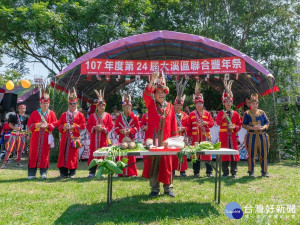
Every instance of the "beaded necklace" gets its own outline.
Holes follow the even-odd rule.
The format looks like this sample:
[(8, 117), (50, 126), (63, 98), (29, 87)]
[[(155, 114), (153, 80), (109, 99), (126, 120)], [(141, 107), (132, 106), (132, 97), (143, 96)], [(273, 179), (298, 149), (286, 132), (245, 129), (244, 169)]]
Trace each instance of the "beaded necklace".
[(46, 122), (48, 115), (49, 109), (48, 109), (43, 113), (40, 107), (38, 110), (37, 110), (40, 115), (42, 122), (47, 123), (47, 120)]
[(104, 113), (100, 114), (96, 109), (96, 113), (97, 117), (101, 118), (103, 114)]
[(158, 110), (157, 105), (157, 104), (161, 104), (157, 102), (155, 102), (155, 107), (156, 111), (159, 116), (159, 117), (164, 118), (165, 118), (166, 114), (166, 108), (167, 104), (165, 100), (164, 103), (163, 103), (161, 108), (163, 112), (162, 113)]
[(175, 113), (175, 117), (177, 121), (178, 126), (181, 127), (182, 127), (181, 118), (182, 114), (180, 112), (179, 114)]
[(129, 121), (131, 117), (129, 114), (129, 117), (128, 117), (126, 117), (124, 112), (121, 113), (123, 123), (127, 129), (131, 128), (130, 124), (129, 123), (128, 118), (129, 118)]

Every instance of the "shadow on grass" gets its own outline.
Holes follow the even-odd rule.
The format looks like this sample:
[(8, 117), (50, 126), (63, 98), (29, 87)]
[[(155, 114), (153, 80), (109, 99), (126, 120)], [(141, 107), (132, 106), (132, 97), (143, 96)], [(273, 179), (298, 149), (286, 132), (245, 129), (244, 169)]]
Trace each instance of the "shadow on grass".
[[(56, 177), (54, 177), (48, 178), (44, 180), (39, 177), (37, 174), (36, 179), (34, 179), (28, 180), (27, 177), (23, 178), (15, 179), (4, 180), (0, 180), (0, 183), (11, 183), (16, 182), (14, 183), (23, 182), (43, 182), (47, 183), (62, 182), (80, 182), (78, 183), (88, 182), (92, 181), (92, 179), (85, 177), (81, 177), (72, 179), (68, 178), (63, 179)], [(107, 182), (107, 179), (99, 179), (99, 181)]]
[(27, 164), (21, 164), (24, 166), (20, 166), (22, 167), (16, 165), (16, 163), (8, 163), (5, 169), (1, 169), (1, 171), (10, 170), (23, 170), (27, 171)]
[[(254, 178), (247, 176), (243, 176), (245, 177), (239, 177), (238, 179), (234, 179), (230, 177), (224, 178), (225, 177), (221, 177), (221, 185), (224, 185), (229, 186), (233, 185), (237, 183), (239, 183), (241, 184), (256, 181), (254, 180), (262, 177), (258, 177)], [(183, 182), (187, 181), (188, 182), (194, 182), (199, 184), (199, 185), (210, 182), (213, 186), (215, 182), (215, 177), (211, 178), (207, 177), (203, 177), (197, 178), (187, 177), (189, 178), (186, 178), (178, 180), (180, 183), (180, 181)], [(176, 182), (176, 179), (175, 180)]]
[[(54, 224), (97, 224), (114, 223), (118, 224), (127, 223), (149, 223), (159, 221), (174, 219), (184, 219), (209, 217), (212, 215), (220, 215), (214, 203), (190, 202), (176, 202), (176, 197), (173, 202), (169, 197), (164, 196), (160, 196), (154, 199), (144, 195), (133, 196), (115, 200), (109, 208), (107, 212), (105, 212), (106, 202), (102, 202), (89, 205), (75, 204), (71, 206), (56, 220)], [(165, 198), (167, 202), (162, 202)]]
[[(101, 179), (96, 178), (90, 179), (92, 178), (84, 177), (75, 177), (74, 179), (68, 178), (51, 177), (48, 176), (46, 180), (41, 179), (39, 174), (37, 172), (36, 179), (34, 179), (28, 180), (27, 177), (15, 179), (0, 180), (0, 183), (11, 183), (16, 182), (14, 183), (21, 182), (44, 182), (48, 183), (61, 182), (76, 182), (80, 183), (87, 182), (96, 181), (103, 182), (107, 182), (107, 178), (99, 178)], [(125, 182), (123, 181), (130, 182), (137, 182), (135, 181), (142, 182), (148, 182), (148, 180), (144, 178), (140, 177), (130, 178), (132, 177), (120, 177), (116, 178), (113, 178), (113, 181), (120, 181)]]

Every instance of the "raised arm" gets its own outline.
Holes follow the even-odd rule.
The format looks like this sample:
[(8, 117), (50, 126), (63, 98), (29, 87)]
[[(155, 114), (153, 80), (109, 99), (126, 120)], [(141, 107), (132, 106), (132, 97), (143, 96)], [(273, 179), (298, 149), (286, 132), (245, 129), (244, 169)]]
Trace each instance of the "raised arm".
[(147, 106), (147, 109), (152, 101), (152, 99), (151, 95), (153, 91), (153, 84), (155, 80), (158, 76), (158, 73), (156, 72), (155, 71), (152, 75), (151, 79), (149, 83), (146, 87), (144, 91), (143, 92), (143, 96), (146, 108)]

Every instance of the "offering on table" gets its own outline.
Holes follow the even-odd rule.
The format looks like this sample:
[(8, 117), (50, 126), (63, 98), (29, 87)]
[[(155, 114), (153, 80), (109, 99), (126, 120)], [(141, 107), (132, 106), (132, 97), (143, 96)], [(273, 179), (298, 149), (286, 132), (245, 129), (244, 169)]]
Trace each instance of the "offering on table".
[(164, 147), (169, 148), (176, 148), (183, 149), (185, 146), (184, 140), (184, 136), (174, 136), (176, 137), (171, 137), (165, 140), (163, 144)]

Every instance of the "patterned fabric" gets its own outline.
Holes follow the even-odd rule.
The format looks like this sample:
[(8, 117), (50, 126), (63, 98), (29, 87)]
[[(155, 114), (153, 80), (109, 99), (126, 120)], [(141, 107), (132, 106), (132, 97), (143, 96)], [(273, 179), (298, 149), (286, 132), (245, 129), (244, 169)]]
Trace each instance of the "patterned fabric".
[[(89, 119), (88, 120), (86, 127), (88, 131), (90, 134), (90, 153), (88, 161), (88, 164), (92, 161), (93, 157), (93, 152), (99, 148), (108, 146), (108, 134), (111, 130), (113, 128), (113, 124), (111, 116), (109, 113), (104, 112), (100, 117), (95, 113), (91, 115)], [(101, 125), (105, 130), (101, 132), (98, 131), (94, 128), (98, 125)]]
[[(75, 148), (71, 144), (72, 140), (75, 140), (80, 139), (80, 131), (84, 129), (85, 129), (85, 120), (84, 115), (80, 112), (76, 111), (75, 113), (72, 113), (68, 111), (62, 114), (57, 124), (58, 129), (61, 134), (60, 144), (59, 149), (59, 155), (57, 163), (57, 168), (66, 167), (64, 168), (73, 169), (77, 169), (78, 167), (78, 154), (79, 148)], [(69, 124), (69, 126), (73, 126), (75, 127), (71, 130), (64, 130), (64, 126), (66, 125)]]
[[(258, 109), (256, 110), (249, 110), (245, 112), (243, 120), (243, 126), (247, 131), (245, 138), (245, 145), (249, 156), (248, 161), (248, 171), (252, 173), (254, 170), (255, 162), (255, 158), (257, 154), (259, 158), (261, 166), (261, 173), (267, 172), (268, 161), (267, 158), (269, 151), (270, 144), (268, 135), (266, 132), (269, 126), (269, 121), (264, 111)], [(264, 129), (260, 130), (256, 130), (252, 129), (256, 126), (260, 126)]]
[(4, 160), (6, 162), (8, 162), (8, 160), (12, 152), (16, 149), (17, 154), (17, 158), (16, 161), (19, 162), (21, 161), (22, 153), (23, 149), (24, 150), (26, 143), (26, 138), (24, 134), (16, 135), (13, 131), (7, 143), (6, 144), (6, 154)]
[[(122, 111), (116, 120), (115, 125), (115, 131), (119, 136), (119, 142), (120, 144), (125, 136), (121, 133), (120, 132), (121, 129), (130, 129), (130, 132), (129, 137), (133, 140), (135, 140), (137, 132), (138, 132), (139, 128), (139, 121), (138, 119), (133, 112), (129, 112), (131, 113), (127, 119)], [(134, 156), (129, 156), (124, 158), (128, 158), (128, 164), (134, 164), (130, 166), (123, 169), (123, 174), (120, 174), (120, 176), (137, 176), (137, 167), (135, 163), (136, 161), (136, 157)], [(123, 157), (118, 158), (118, 160), (122, 159)]]
[[(205, 110), (203, 110), (202, 114), (199, 114), (196, 110), (192, 112), (191, 112), (187, 120), (187, 126), (186, 124), (188, 136), (192, 138), (192, 144), (195, 144), (195, 142), (210, 141), (211, 139), (210, 129), (214, 124), (214, 122), (210, 114), (210, 113)], [(209, 155), (204, 155), (199, 157), (203, 160), (210, 161), (211, 161), (211, 156)], [(200, 124), (201, 120), (202, 120), (208, 123), (207, 125), (203, 126)]]

